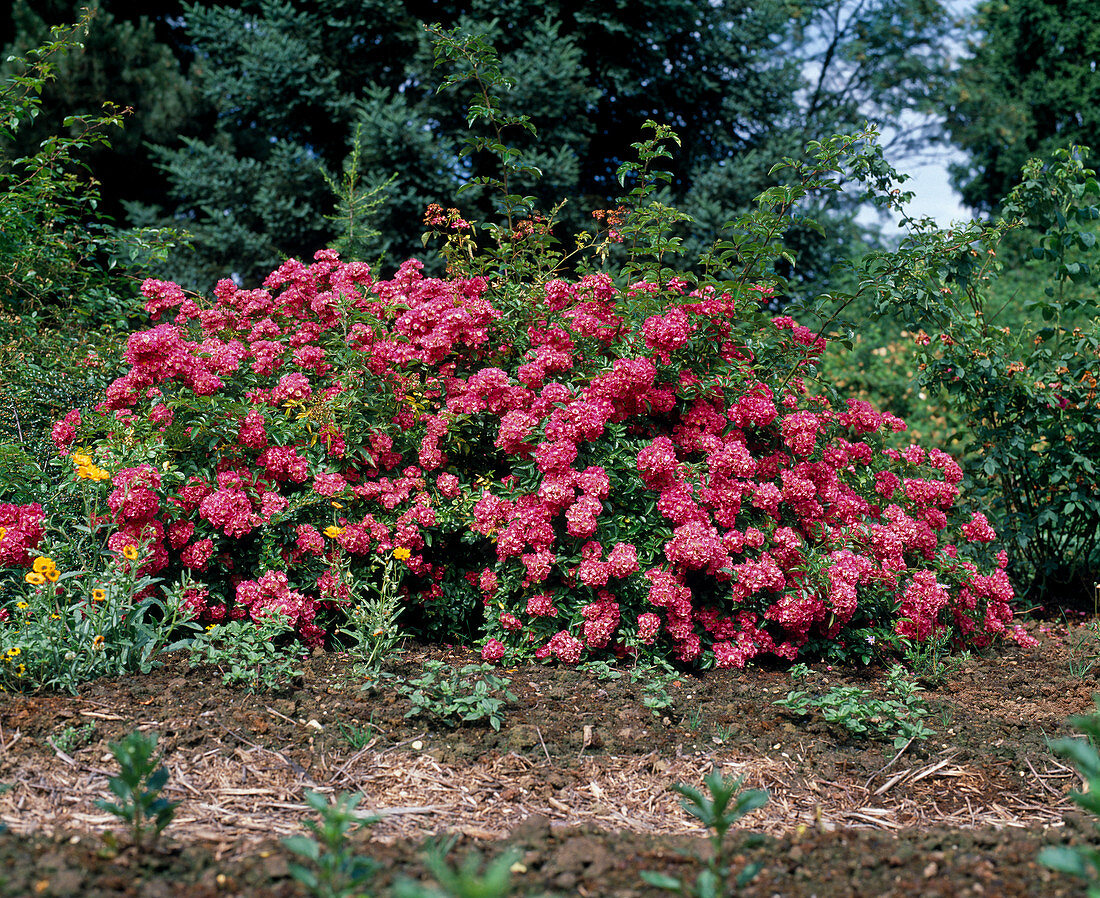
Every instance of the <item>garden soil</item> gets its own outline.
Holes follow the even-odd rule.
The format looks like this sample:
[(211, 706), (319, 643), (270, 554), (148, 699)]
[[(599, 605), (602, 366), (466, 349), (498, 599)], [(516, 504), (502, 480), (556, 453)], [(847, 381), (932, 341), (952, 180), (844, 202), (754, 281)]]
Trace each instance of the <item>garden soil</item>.
[[(1044, 845), (1097, 844), (1097, 830), (1066, 796), (1082, 782), (1048, 747), (1048, 739), (1073, 734), (1066, 718), (1092, 710), (1100, 650), (1095, 625), (1028, 623), (1038, 647), (1008, 646), (963, 658), (923, 693), (934, 735), (898, 751), (890, 741), (858, 737), (819, 719), (793, 717), (773, 703), (793, 688), (789, 672), (768, 666), (675, 677), (664, 690), (646, 690), (624, 663), (611, 676), (537, 664), (501, 670), (513, 695), (498, 732), (485, 723), (453, 727), (424, 716), (406, 717), (410, 702), (395, 688), (434, 658), (456, 666), (478, 660), (469, 650), (407, 646), (386, 665), (395, 676), (365, 689), (345, 656), (317, 653), (305, 663), (303, 676), (282, 692), (253, 694), (224, 687), (218, 671), (174, 655), (150, 674), (87, 683), (80, 695), (0, 695), (0, 782), (12, 786), (0, 799), (0, 896), (303, 896), (306, 892), (291, 876), (281, 838), (303, 831), (305, 790), (364, 793), (360, 808), (382, 818), (351, 837), (355, 848), (381, 865), (372, 893), (383, 893), (399, 878), (429, 881), (423, 850), (441, 837), (452, 838), (451, 859), (513, 851), (515, 895), (638, 896), (664, 894), (638, 877), (645, 869), (693, 879), (708, 848), (704, 833), (668, 786), (678, 782), (699, 786), (714, 765), (769, 793), (769, 803), (740, 822), (734, 868), (759, 861), (761, 871), (740, 894), (748, 896), (1080, 896), (1083, 886), (1036, 863)], [(139, 852), (96, 800), (110, 798), (107, 779), (118, 770), (107, 746), (135, 729), (157, 733), (169, 773), (167, 795), (181, 804), (156, 847)], [(830, 669), (818, 663), (803, 689), (817, 693), (852, 684), (885, 696), (883, 670)]]

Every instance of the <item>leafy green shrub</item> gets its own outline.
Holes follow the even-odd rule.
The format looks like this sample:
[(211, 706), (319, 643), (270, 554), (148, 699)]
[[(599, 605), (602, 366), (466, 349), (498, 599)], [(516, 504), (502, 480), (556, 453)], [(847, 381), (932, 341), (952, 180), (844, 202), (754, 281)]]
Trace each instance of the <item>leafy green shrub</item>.
[(145, 734), (135, 730), (118, 743), (110, 743), (109, 748), (120, 767), (120, 774), (109, 780), (110, 791), (119, 799), (116, 803), (97, 799), (96, 806), (111, 813), (128, 824), (133, 845), (141, 849), (151, 847), (172, 819), (179, 802), (168, 800), (160, 794), (167, 782), (168, 772), (164, 766), (158, 766), (160, 759), (154, 756), (158, 738), (156, 734)]
[(44, 478), (43, 474), (34, 461), (19, 445), (10, 443), (0, 443), (0, 501), (18, 505), (31, 503), (41, 496)]
[[(5, 493), (0, 499), (22, 504), (42, 497), (26, 498), (49, 478), (46, 461), (57, 452), (50, 439), (50, 424), (73, 408), (89, 406), (117, 375), (119, 334), (139, 310), (138, 276), (152, 260), (163, 258), (179, 237), (173, 230), (117, 229), (100, 213), (98, 186), (83, 168), (82, 155), (91, 147), (109, 145), (108, 133), (122, 125), (124, 113), (108, 103), (100, 115), (66, 118), (64, 135), (49, 135), (34, 154), (23, 159), (0, 153), (0, 443), (19, 447), (39, 468), (38, 473), (19, 459), (15, 479), (0, 478)], [(39, 116), (43, 87), (55, 77), (60, 58), (81, 48), (93, 12), (89, 9), (76, 25), (51, 28), (49, 41), (20, 58), (9, 59), (15, 74), (0, 87), (0, 139), (9, 144)]]
[[(704, 869), (698, 874), (694, 883), (659, 873), (644, 870), (640, 876), (648, 884), (692, 898), (722, 898), (729, 893), (732, 856), (726, 837), (731, 827), (745, 815), (765, 805), (769, 797), (765, 790), (740, 791), (743, 778), (727, 779), (716, 766), (704, 780), (708, 795), (686, 784), (675, 784), (671, 788), (681, 795), (684, 809), (697, 818), (710, 830), (711, 853), (703, 859)], [(758, 861), (745, 866), (733, 881), (734, 889), (740, 889), (755, 877), (761, 866)]]
[[(0, 295), (7, 310), (31, 313), (43, 311), (63, 319), (70, 311), (95, 324), (121, 324), (134, 310), (136, 292), (123, 273), (141, 271), (153, 260), (163, 258), (178, 236), (173, 230), (121, 230), (111, 225), (97, 210), (99, 198), (96, 182), (84, 172), (79, 154), (91, 145), (109, 145), (109, 130), (122, 126), (125, 112), (107, 102), (99, 116), (68, 116), (62, 126), (76, 134), (47, 136), (34, 156), (12, 160), (0, 155)], [(76, 25), (52, 27), (49, 42), (29, 52), (25, 61), (11, 60), (19, 71), (0, 90), (0, 138), (11, 139), (40, 112), (42, 87), (54, 77), (58, 57), (83, 46), (79, 41), (87, 32), (92, 13), (89, 9)]]
[[(1072, 761), (1087, 784), (1087, 790), (1069, 793), (1073, 802), (1096, 817), (1100, 825), (1100, 753), (1096, 750), (1100, 743), (1100, 714), (1071, 718), (1070, 723), (1082, 732), (1086, 738), (1069, 738), (1057, 740), (1051, 743), (1051, 748), (1058, 754)], [(1039, 863), (1087, 882), (1089, 898), (1100, 898), (1100, 850), (1087, 846), (1070, 847), (1066, 846), (1053, 846), (1043, 849), (1039, 856)]]
[[(1100, 447), (1100, 395), (1096, 384), (1100, 337), (1096, 287), (1099, 283), (1100, 189), (1094, 171), (1084, 166), (1087, 150), (1073, 147), (1046, 163), (1033, 159), (1024, 170), (1022, 183), (1004, 200), (1001, 218), (943, 232), (930, 230), (927, 223), (913, 222), (898, 255), (908, 263), (877, 282), (879, 309), (901, 315), (915, 334), (915, 351), (924, 390), (942, 392), (953, 415), (964, 421), (973, 450), (973, 500), (1005, 536), (1012, 574), (1029, 600), (1055, 604), (1085, 604), (1100, 576), (1100, 481), (1096, 478)], [(1017, 256), (1022, 243), (1033, 260), (1021, 318), (1007, 322), (1004, 310), (1020, 303), (1019, 297), (990, 289), (1003, 272), (1002, 248)], [(870, 254), (862, 270), (873, 273), (890, 260), (880, 254)]]
[[(38, 470), (22, 469), (20, 481), (24, 488), (53, 478), (49, 463), (58, 453), (50, 434), (55, 422), (75, 407), (86, 411), (100, 400), (106, 387), (122, 373), (120, 351), (125, 338), (108, 330), (88, 330), (72, 327), (53, 327), (37, 316), (0, 316), (0, 439), (4, 444), (18, 447)], [(43, 490), (39, 485), (39, 492), (30, 501), (41, 497)]]
[(455, 669), (437, 660), (425, 661), (423, 675), (397, 688), (407, 698), (412, 706), (406, 717), (412, 717), (424, 714), (451, 727), (465, 723), (488, 722), (494, 730), (499, 730), (504, 718), (504, 708), (507, 701), (515, 701), (515, 697), (507, 689), (511, 679), (496, 676), (490, 664), (468, 665)]

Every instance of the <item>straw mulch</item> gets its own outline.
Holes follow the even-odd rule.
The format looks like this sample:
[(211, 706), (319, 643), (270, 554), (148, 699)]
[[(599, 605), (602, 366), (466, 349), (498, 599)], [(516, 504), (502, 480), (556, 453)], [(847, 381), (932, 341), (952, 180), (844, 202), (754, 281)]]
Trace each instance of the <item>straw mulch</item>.
[[(528, 818), (547, 818), (552, 825), (579, 825), (656, 834), (701, 834), (699, 823), (682, 809), (669, 783), (699, 784), (715, 762), (729, 775), (743, 776), (745, 787), (767, 788), (771, 801), (745, 821), (747, 828), (776, 835), (812, 828), (828, 831), (840, 828), (1011, 827), (1058, 826), (1067, 807), (1066, 786), (1078, 784), (1073, 771), (1054, 762), (1045, 771), (1029, 770), (1026, 789), (1011, 795), (947, 751), (927, 762), (906, 765), (903, 751), (867, 781), (820, 781), (795, 758), (788, 757), (738, 758), (719, 749), (674, 756), (578, 756), (567, 761), (517, 755), (487, 756), (455, 766), (436, 759), (415, 739), (380, 749), (376, 739), (354, 753), (314, 755), (308, 769), (284, 751), (258, 745), (227, 731), (227, 738), (210, 741), (197, 753), (169, 752), (164, 761), (170, 773), (166, 794), (182, 802), (169, 831), (175, 840), (208, 842), (222, 857), (246, 853), (259, 843), (302, 831), (304, 790), (363, 792), (361, 812), (380, 816), (371, 837), (385, 841), (415, 839), (447, 830), (485, 839), (502, 838)], [(95, 807), (95, 799), (111, 798), (107, 784), (116, 769), (109, 753), (90, 761), (90, 750), (75, 758), (57, 750), (50, 759), (37, 752), (5, 757), (20, 737), (10, 732), (0, 737), (0, 762), (5, 766), (4, 780), (16, 786), (0, 798), (0, 820), (16, 833), (100, 832), (117, 827), (116, 819)]]

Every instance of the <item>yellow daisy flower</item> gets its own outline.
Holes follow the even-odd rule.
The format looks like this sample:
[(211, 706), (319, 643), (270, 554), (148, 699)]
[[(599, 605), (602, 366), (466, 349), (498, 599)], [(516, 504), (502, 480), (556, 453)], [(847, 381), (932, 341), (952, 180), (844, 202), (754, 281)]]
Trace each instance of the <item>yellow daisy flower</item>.
[(105, 600), (106, 594), (104, 589), (98, 588), (92, 590), (91, 598), (93, 602), (101, 602)]
[(55, 569), (55, 564), (51, 558), (42, 556), (38, 556), (34, 561), (33, 566), (33, 572), (40, 574), (45, 574), (52, 569)]
[(395, 559), (402, 561), (406, 561), (411, 557), (411, 553), (409, 549), (404, 547), (399, 547), (394, 549), (392, 554)]
[(345, 529), (334, 525), (331, 525), (324, 530), (324, 534), (328, 537), (334, 539), (345, 533)]
[(130, 561), (137, 560), (139, 554), (137, 548), (132, 545), (128, 545), (123, 548), (122, 553), (123, 557)]
[(45, 584), (46, 580), (45, 576), (39, 573), (31, 572), (25, 575), (25, 581), (30, 584), (35, 585), (41, 585)]

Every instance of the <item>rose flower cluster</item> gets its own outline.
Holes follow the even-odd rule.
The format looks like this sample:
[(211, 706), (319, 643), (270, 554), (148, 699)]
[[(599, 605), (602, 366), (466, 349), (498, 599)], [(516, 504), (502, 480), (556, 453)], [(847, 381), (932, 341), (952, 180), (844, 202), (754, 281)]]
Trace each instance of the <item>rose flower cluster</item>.
[[(836, 406), (804, 386), (826, 343), (788, 317), (762, 317), (760, 289), (737, 295), (678, 281), (618, 285), (606, 274), (536, 283), (424, 277), (419, 262), (406, 262), (390, 280), (374, 280), (368, 267), (323, 250), (311, 264), (288, 260), (256, 290), (221, 281), (208, 302), (166, 282), (148, 280), (142, 288), (154, 326), (127, 339), (127, 373), (111, 385), (96, 412), (67, 416), (54, 431), (60, 452), (86, 452), (115, 475), (104, 488), (114, 523), (109, 548), (141, 547), (143, 570), (169, 581), (187, 571), (196, 582), (188, 606), (203, 621), (256, 618), (278, 608), (310, 645), (330, 642), (378, 561), (399, 560), (408, 626), (435, 637), (477, 633), (487, 660), (531, 656), (574, 664), (586, 657), (658, 650), (686, 665), (738, 667), (760, 654), (792, 659), (814, 645), (893, 633), (917, 641), (949, 633), (961, 646), (1013, 635), (1010, 585), (986, 519), (965, 510), (956, 461), (934, 448), (887, 449), (883, 436), (906, 425), (860, 401)], [(8, 563), (25, 564), (37, 519), (9, 508), (2, 520), (20, 542), (0, 546)]]

